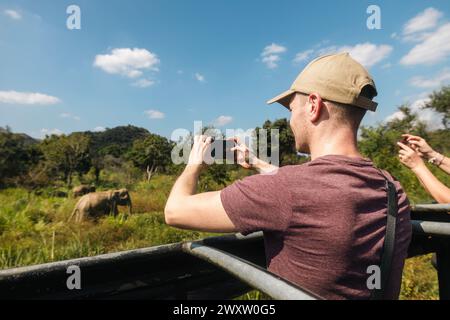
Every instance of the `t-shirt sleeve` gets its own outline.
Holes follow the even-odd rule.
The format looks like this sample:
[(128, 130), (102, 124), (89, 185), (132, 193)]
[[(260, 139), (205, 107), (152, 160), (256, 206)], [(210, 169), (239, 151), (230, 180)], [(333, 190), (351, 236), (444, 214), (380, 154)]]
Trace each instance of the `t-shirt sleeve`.
[(292, 210), (290, 197), (290, 193), (279, 169), (276, 174), (263, 175), (261, 174), (253, 175), (237, 181), (223, 189), (220, 194), (222, 204), (226, 212), (238, 231), (244, 235), (257, 231), (284, 231), (288, 228), (292, 214)]

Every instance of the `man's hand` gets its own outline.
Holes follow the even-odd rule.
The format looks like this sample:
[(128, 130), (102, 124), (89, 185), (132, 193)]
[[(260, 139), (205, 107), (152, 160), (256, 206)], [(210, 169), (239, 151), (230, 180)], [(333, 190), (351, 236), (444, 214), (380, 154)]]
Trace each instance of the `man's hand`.
[(188, 163), (188, 167), (196, 169), (200, 171), (204, 166), (206, 157), (209, 151), (213, 139), (209, 136), (203, 135), (195, 135), (193, 140), (194, 140), (192, 148), (189, 156)]
[(232, 152), (236, 152), (236, 156), (237, 164), (241, 165), (242, 167), (246, 169), (250, 169), (254, 167), (255, 159), (258, 159), (257, 158), (243, 142), (242, 144), (240, 140), (237, 136), (232, 138), (228, 140), (232, 140), (235, 142), (236, 146), (230, 149)]
[(412, 170), (414, 170), (421, 167), (425, 165), (422, 159), (418, 153), (416, 152), (410, 147), (398, 141), (397, 145), (401, 148), (399, 152), (399, 158), (401, 162), (402, 163), (406, 166)]
[(232, 151), (237, 153), (236, 159), (237, 157), (237, 163), (246, 169), (255, 169), (261, 173), (267, 173), (272, 172), (279, 168), (266, 162), (260, 159), (243, 143), (242, 144), (238, 137), (234, 137), (230, 138), (236, 143), (235, 147), (231, 148), (231, 152)]
[(427, 159), (429, 159), (433, 158), (436, 154), (436, 153), (428, 144), (425, 139), (421, 138), (421, 137), (408, 134), (403, 134), (402, 137), (404, 137), (409, 144), (413, 150), (417, 152), (419, 156), (424, 157)]

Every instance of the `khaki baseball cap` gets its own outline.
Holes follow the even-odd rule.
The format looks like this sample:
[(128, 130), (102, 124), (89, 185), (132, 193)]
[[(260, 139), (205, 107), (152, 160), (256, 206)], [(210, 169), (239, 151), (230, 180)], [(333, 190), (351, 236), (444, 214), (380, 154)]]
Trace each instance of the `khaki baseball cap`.
[(376, 96), (377, 92), (375, 84), (371, 76), (365, 68), (359, 63), (350, 57), (349, 53), (345, 52), (344, 53), (325, 55), (317, 58), (308, 64), (298, 76), (292, 85), (290, 89), (273, 98), (266, 103), (270, 104), (277, 102), (289, 109), (290, 97), (296, 92), (305, 94), (318, 93), (325, 100), (351, 105), (363, 108), (371, 111), (375, 111), (377, 107), (377, 103), (367, 98), (360, 95), (362, 89), (366, 86), (370, 86), (373, 90), (373, 95)]

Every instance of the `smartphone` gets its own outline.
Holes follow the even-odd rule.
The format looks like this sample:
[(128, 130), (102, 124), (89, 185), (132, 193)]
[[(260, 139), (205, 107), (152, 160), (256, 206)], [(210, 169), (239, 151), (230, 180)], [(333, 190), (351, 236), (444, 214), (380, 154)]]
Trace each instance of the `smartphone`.
[(237, 151), (231, 151), (231, 147), (232, 148), (236, 146), (236, 144), (234, 140), (214, 139), (214, 137), (211, 146), (212, 144), (211, 155), (214, 159), (221, 159), (225, 161), (229, 162), (233, 161), (233, 163), (237, 163)]
[(402, 138), (399, 142), (408, 146), (409, 146), (409, 142), (408, 142), (407, 138), (403, 137)]

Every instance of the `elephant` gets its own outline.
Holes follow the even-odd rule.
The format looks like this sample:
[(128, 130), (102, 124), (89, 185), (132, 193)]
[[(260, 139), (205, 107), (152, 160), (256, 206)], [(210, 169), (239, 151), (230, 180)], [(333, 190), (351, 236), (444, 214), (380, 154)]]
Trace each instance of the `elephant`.
[(118, 205), (124, 206), (128, 206), (128, 211), (130, 215), (132, 212), (132, 205), (129, 193), (127, 189), (123, 188), (118, 190), (112, 190), (100, 192), (89, 193), (81, 197), (78, 201), (68, 221), (70, 221), (75, 215), (75, 222), (81, 222), (86, 217), (91, 217), (96, 219), (103, 215), (109, 215), (112, 211), (114, 215), (118, 215)]
[(78, 186), (73, 188), (72, 192), (73, 192), (74, 197), (77, 197), (82, 196), (89, 193), (97, 191), (95, 190), (97, 189), (93, 186), (85, 185), (80, 185)]

